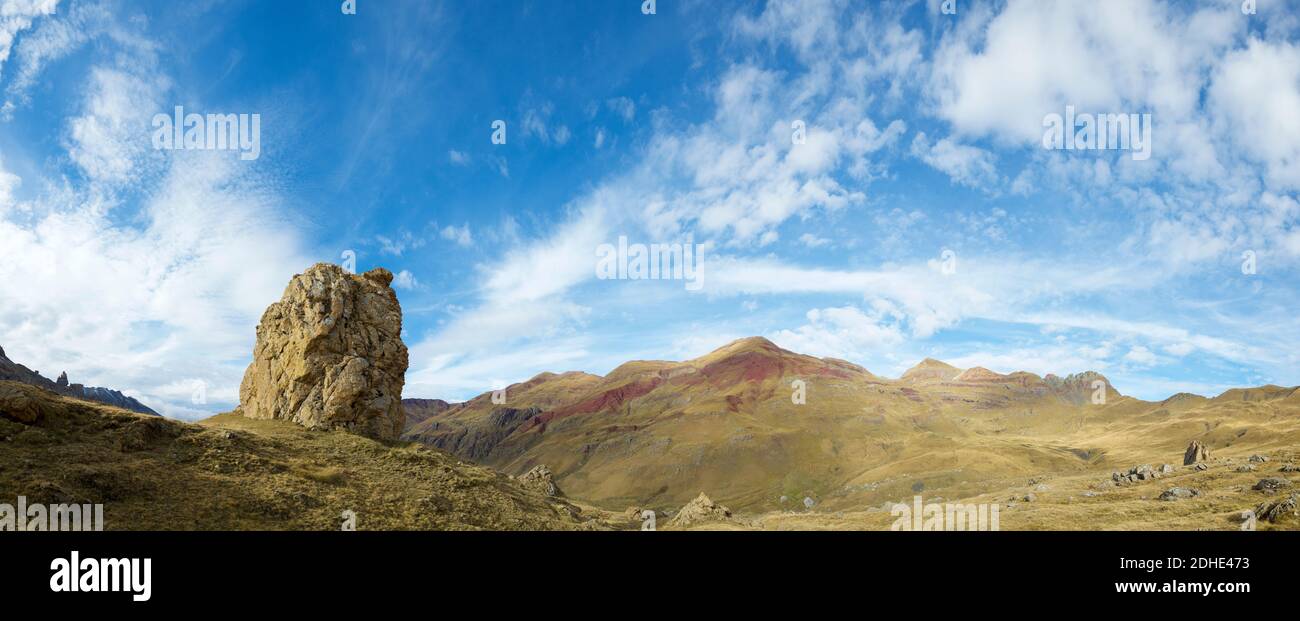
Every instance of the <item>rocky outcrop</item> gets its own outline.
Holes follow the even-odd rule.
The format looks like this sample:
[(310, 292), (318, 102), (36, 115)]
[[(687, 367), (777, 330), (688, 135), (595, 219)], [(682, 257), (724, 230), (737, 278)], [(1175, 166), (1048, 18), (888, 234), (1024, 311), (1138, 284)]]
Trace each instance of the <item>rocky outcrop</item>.
[(562, 497), (563, 493), (555, 482), (552, 471), (546, 465), (538, 465), (533, 468), (517, 479), (523, 486), (537, 491), (549, 497)]
[(682, 508), (672, 519), (671, 526), (686, 527), (698, 523), (722, 521), (730, 519), (732, 515), (730, 510), (724, 506), (715, 503), (702, 492), (696, 498)]
[(378, 439), (396, 439), (403, 430), (405, 415), (400, 401), (409, 354), (401, 339), (402, 313), (391, 283), (394, 275), (381, 267), (361, 275), (349, 274), (336, 265), (321, 263), (292, 278), (280, 301), (267, 308), (258, 326), (253, 358), (240, 387), (240, 412), (248, 418), (289, 420), (312, 429), (343, 429)]
[(38, 423), (49, 413), (50, 405), (50, 400), (40, 398), (39, 391), (32, 387), (13, 382), (0, 381), (0, 416), (28, 425)]
[(1163, 465), (1159, 468), (1153, 468), (1148, 464), (1144, 464), (1133, 467), (1126, 471), (1119, 471), (1113, 472), (1111, 476), (1112, 480), (1115, 484), (1120, 485), (1161, 478), (1164, 475), (1172, 472), (1172, 467), (1167, 464)]
[(1061, 377), (1050, 373), (1044, 376), (1043, 380), (1050, 390), (1062, 400), (1073, 405), (1093, 404), (1093, 399), (1096, 389), (1093, 384), (1098, 381), (1102, 383), (1106, 400), (1112, 400), (1121, 396), (1104, 375), (1093, 371), (1086, 371)]
[(1265, 502), (1261, 504), (1256, 508), (1255, 513), (1259, 519), (1275, 523), (1284, 519), (1300, 517), (1300, 511), (1296, 510), (1300, 502), (1300, 496), (1293, 494), (1283, 500)]
[(1192, 441), (1189, 445), (1184, 456), (1184, 465), (1190, 465), (1209, 460), (1209, 449), (1203, 445), (1198, 441)]

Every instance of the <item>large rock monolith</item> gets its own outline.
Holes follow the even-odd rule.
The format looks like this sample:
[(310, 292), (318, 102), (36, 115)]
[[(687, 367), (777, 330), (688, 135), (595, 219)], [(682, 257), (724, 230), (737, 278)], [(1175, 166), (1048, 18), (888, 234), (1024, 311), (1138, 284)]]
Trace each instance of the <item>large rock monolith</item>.
[(350, 274), (335, 265), (321, 263), (292, 278), (281, 299), (267, 308), (258, 326), (253, 360), (244, 376), (240, 390), (240, 412), (249, 418), (289, 420), (313, 429), (343, 429), (378, 439), (395, 439), (402, 431), (405, 418), (401, 398), (409, 352), (401, 340), (402, 312), (392, 285), (393, 274), (381, 267), (360, 275)]

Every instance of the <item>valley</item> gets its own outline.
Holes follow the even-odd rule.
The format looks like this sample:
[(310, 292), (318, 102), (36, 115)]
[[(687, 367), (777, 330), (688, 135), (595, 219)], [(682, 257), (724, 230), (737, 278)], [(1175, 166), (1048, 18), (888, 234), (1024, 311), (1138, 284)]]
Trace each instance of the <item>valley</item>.
[[(1230, 528), (1241, 523), (1240, 513), (1272, 498), (1250, 488), (1267, 473), (1264, 467), (1236, 473), (1254, 454), (1269, 455), (1269, 464), (1289, 464), (1300, 441), (1300, 390), (1271, 386), (1233, 390), (1211, 398), (1182, 393), (1156, 403), (1121, 395), (1102, 375), (1086, 372), (1062, 377), (956, 368), (928, 358), (896, 379), (883, 378), (849, 362), (796, 354), (758, 337), (733, 342), (701, 358), (682, 362), (638, 361), (626, 363), (604, 377), (582, 373), (544, 374), (506, 389), (507, 403), (494, 404), (487, 393), (408, 426), (403, 436), (514, 475), (544, 463), (570, 495), (610, 511), (642, 506), (669, 513), (701, 493), (741, 513), (758, 516), (748, 525), (759, 528), (889, 528), (891, 505), (921, 495), (928, 501), (1001, 502), (1003, 529), (1173, 529)], [(1173, 472), (1133, 484), (1119, 484), (1111, 475), (1144, 464), (1173, 466)], [(1195, 439), (1213, 448), (1204, 471), (1181, 463), (1186, 447)], [(1197, 489), (1196, 497), (1170, 502), (1153, 500), (1171, 486)], [(795, 380), (805, 382), (805, 403), (791, 399)]]

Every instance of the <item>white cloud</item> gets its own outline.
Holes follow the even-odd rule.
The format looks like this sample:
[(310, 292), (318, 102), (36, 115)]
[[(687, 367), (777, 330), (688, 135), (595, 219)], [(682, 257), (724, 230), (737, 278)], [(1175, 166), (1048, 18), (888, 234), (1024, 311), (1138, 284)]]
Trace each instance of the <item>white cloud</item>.
[(932, 145), (924, 132), (918, 132), (911, 144), (911, 154), (937, 170), (948, 175), (954, 182), (978, 189), (991, 190), (1000, 182), (996, 167), (996, 158), (992, 152), (976, 147), (957, 143), (950, 138), (944, 138)]
[(616, 97), (606, 101), (607, 106), (612, 110), (619, 114), (625, 121), (629, 122), (633, 120), (635, 116), (636, 107), (633, 101), (626, 97)]
[(114, 69), (98, 68), (92, 71), (88, 97), (84, 113), (70, 122), (67, 147), (71, 158), (94, 183), (118, 185), (127, 183), (141, 176), (135, 167), (144, 163), (144, 155), (150, 148), (150, 134), (140, 129), (149, 127), (148, 120), (157, 111), (163, 108), (157, 100), (156, 86), (135, 75)]
[(571, 137), (571, 130), (566, 126), (561, 124), (553, 133), (553, 138), (557, 144), (562, 146), (566, 144)]
[(456, 243), (461, 246), (469, 246), (473, 244), (473, 238), (468, 224), (464, 224), (459, 227), (452, 225), (445, 226), (440, 232), (442, 238)]
[(789, 350), (823, 357), (827, 356), (851, 360), (861, 360), (875, 355), (875, 349), (894, 347), (904, 342), (907, 338), (901, 328), (902, 314), (891, 304), (883, 300), (878, 300), (865, 311), (855, 306), (848, 306), (809, 310), (806, 315), (808, 323), (793, 330), (781, 330), (769, 336), (772, 341)]
[[(996, 13), (987, 5), (973, 5), (938, 44), (925, 90), (932, 103), (929, 112), (950, 124), (957, 136), (987, 137), (1000, 145), (1040, 150), (1045, 114), (1063, 114), (1067, 105), (1086, 113), (1152, 113), (1153, 157), (1147, 162), (1125, 162), (1125, 175), (1148, 179), (1163, 167), (1193, 184), (1221, 178), (1226, 174), (1221, 159), (1232, 154), (1210, 131), (1215, 111), (1206, 109), (1202, 96), (1214, 71), (1248, 24), (1232, 3), (1173, 3), (1156, 0), (1107, 0), (1091, 4), (1010, 0)], [(1285, 77), (1269, 68), (1257, 68), (1252, 74)], [(1057, 157), (1041, 160), (1050, 162), (1066, 157), (1063, 152), (1053, 152)], [(1273, 97), (1278, 104), (1287, 96), (1283, 93)], [(1089, 160), (1105, 156), (1090, 152)], [(1027, 178), (1021, 177), (1017, 186), (1024, 187)]]
[(14, 192), (21, 186), (22, 180), (20, 177), (4, 169), (3, 160), (0, 160), (0, 218), (4, 215), (5, 211), (15, 203)]
[[(426, 241), (423, 237), (418, 237), (407, 231), (403, 231), (394, 238), (390, 238), (383, 235), (377, 235), (375, 241), (379, 243), (381, 253), (396, 256), (400, 256), (408, 250), (417, 250), (425, 245)], [(468, 237), (468, 232), (466, 229), (466, 234)]]
[[(0, 312), (0, 339), (12, 358), (44, 370), (66, 370), (85, 383), (121, 389), (166, 414), (184, 414), (188, 406), (161, 389), (183, 377), (205, 378), (218, 396), (237, 386), (251, 351), (254, 328), (265, 306), (276, 300), (293, 273), (311, 262), (299, 253), (297, 235), (276, 217), (276, 198), (240, 176), (235, 163), (204, 153), (174, 163), (144, 209), (145, 223), (140, 227), (116, 224), (91, 203), (77, 203), (69, 209), (47, 209), (44, 215), (27, 224), (0, 219), (0, 236), (6, 240), (8, 260), (0, 263), (0, 296), (7, 300)], [(234, 403), (214, 403), (209, 408), (230, 407)]]
[(9, 59), (14, 42), (19, 33), (30, 28), (36, 19), (54, 14), (60, 0), (4, 0), (0, 5), (0, 70)]
[(832, 243), (829, 239), (817, 236), (811, 233), (804, 233), (799, 238), (800, 243), (810, 248), (818, 248)]
[(959, 356), (947, 357), (944, 361), (960, 368), (983, 367), (996, 372), (1005, 374), (1024, 370), (1042, 376), (1049, 374), (1064, 375), (1085, 371), (1105, 372), (1110, 366), (1107, 350), (1067, 344), (1010, 349), (978, 349)]
[(535, 137), (544, 144), (553, 144), (561, 146), (566, 145), (572, 136), (572, 132), (566, 125), (560, 124), (551, 127), (550, 119), (554, 110), (553, 104), (547, 102), (541, 105), (526, 109), (523, 114), (521, 123), (523, 137)]
[(94, 38), (107, 35), (119, 44), (133, 46), (138, 51), (149, 47), (149, 42), (114, 26), (108, 8), (100, 4), (77, 3), (67, 6), (67, 11), (39, 21), (14, 47), (15, 61), (17, 70), (5, 90), (10, 99), (4, 103), (7, 117), (15, 107), (14, 100), (24, 104), (28, 97), (27, 91), (35, 84), (36, 79), (48, 64), (69, 54)]
[[(255, 168), (222, 152), (192, 151), (155, 152), (149, 147), (149, 116), (158, 111), (170, 81), (156, 67), (150, 43), (116, 26), (104, 42), (107, 64), (90, 66), (85, 75), (85, 98), (72, 103), (74, 110), (60, 133), (67, 156), (45, 166), (71, 165), (77, 176), (49, 173), (57, 182), (33, 183), (33, 199), (18, 213), (0, 208), (0, 238), (5, 240), (6, 260), (0, 263), (0, 340), (10, 357), (49, 373), (65, 370), (79, 382), (122, 390), (165, 414), (192, 417), (230, 408), (251, 351), (257, 321), (267, 305), (277, 300), (291, 276), (310, 264), (294, 227), (285, 218), (278, 195), (260, 174), (274, 161), (264, 155)], [(177, 389), (198, 379), (208, 383), (208, 406), (189, 403), (190, 391)], [(14, 4), (0, 5), (1, 23)], [(10, 196), (15, 177), (6, 176)], [(23, 66), (39, 70), (40, 62)]]
[(409, 270), (400, 270), (395, 276), (393, 282), (393, 287), (397, 289), (402, 289), (409, 290), (417, 288), (420, 285), (414, 275)]
[[(1142, 0), (1086, 5), (1012, 0), (1004, 5), (964, 4), (961, 19), (930, 32), (941, 43), (932, 55), (922, 52), (927, 33), (903, 28), (899, 10), (860, 11), (848, 1), (767, 2), (758, 13), (743, 7), (730, 25), (743, 50), (709, 88), (713, 115), (684, 121), (665, 108), (649, 113), (653, 129), (633, 163), (576, 201), (557, 225), (482, 265), (477, 305), (457, 315), (424, 343), (438, 353), (442, 372), (456, 375), (496, 352), (536, 346), (538, 334), (567, 336), (591, 316), (580, 287), (593, 277), (593, 247), (629, 232), (660, 239), (694, 233), (697, 242), (711, 242), (705, 289), (710, 299), (744, 296), (850, 296), (851, 306), (828, 302), (796, 329), (764, 331), (805, 349), (848, 354), (885, 341), (902, 348), (968, 322), (1000, 322), (1009, 329), (1053, 326), (1087, 342), (970, 352), (972, 365), (1051, 372), (1138, 367), (1173, 351), (1208, 354), (1235, 361), (1262, 361), (1258, 337), (1234, 333), (1215, 321), (1181, 327), (1179, 318), (1144, 322), (1144, 293), (1268, 230), (1268, 247), (1300, 249), (1300, 234), (1285, 236), (1295, 217), (1283, 197), (1232, 217), (1222, 215), (1221, 195), (1246, 206), (1257, 198), (1213, 129), (1201, 95), (1244, 24), (1225, 7), (1186, 7)], [(871, 270), (789, 266), (772, 252), (783, 225), (796, 218), (810, 227), (868, 204), (870, 182), (895, 174), (888, 166), (908, 125), (893, 115), (918, 93), (928, 102), (916, 123), (941, 140), (919, 131), (903, 152), (950, 176), (955, 183), (997, 194), (1006, 185), (1023, 197), (1045, 188), (1080, 187), (1084, 206), (1095, 196), (1122, 204), (1135, 221), (1108, 256), (1072, 255), (1067, 247), (1049, 256), (1014, 256), (1002, 250), (1024, 220), (1001, 209), (962, 209), (935, 219), (912, 205), (876, 212), (875, 221), (893, 248), (952, 225), (999, 254), (963, 256), (957, 274), (945, 277), (934, 260), (900, 259)], [(1155, 112), (1157, 171), (1117, 157), (1066, 157), (1039, 149), (1043, 116), (1068, 105), (1104, 112)], [(524, 114), (524, 135), (553, 140), (548, 106)], [(1201, 194), (1152, 191), (1151, 181), (1187, 181), (1221, 188)], [(1063, 314), (1061, 308), (1089, 308), (1097, 299), (1113, 304), (1106, 312)], [(808, 132), (802, 145), (790, 140), (792, 120), (804, 120)], [(793, 62), (770, 63), (765, 47), (792, 52)], [(820, 248), (827, 238), (806, 232), (799, 243)], [(1020, 173), (1004, 174), (998, 167), (1023, 160), (1028, 164)], [(1062, 237), (1094, 223), (1079, 217)], [(602, 127), (594, 136), (598, 148), (609, 140)], [(947, 125), (932, 130), (927, 113)], [(759, 247), (772, 255), (745, 257)]]
[(1131, 348), (1124, 356), (1124, 360), (1133, 364), (1139, 367), (1146, 367), (1154, 365), (1158, 361), (1158, 357), (1145, 346), (1138, 345)]
[(1247, 47), (1230, 52), (1217, 68), (1209, 95), (1221, 129), (1247, 159), (1267, 166), (1267, 177), (1277, 188), (1300, 189), (1300, 100), (1300, 49), (1287, 42), (1267, 43), (1251, 38)]

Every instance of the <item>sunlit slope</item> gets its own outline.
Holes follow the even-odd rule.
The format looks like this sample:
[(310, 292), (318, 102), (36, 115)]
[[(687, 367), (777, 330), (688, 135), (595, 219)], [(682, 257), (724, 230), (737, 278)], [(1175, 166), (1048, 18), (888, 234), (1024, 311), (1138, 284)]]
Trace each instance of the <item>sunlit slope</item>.
[[(604, 378), (584, 374), (544, 375), (508, 389), (506, 403), (493, 403), (488, 393), (410, 429), (408, 436), (517, 475), (539, 463), (552, 467), (568, 494), (609, 508), (630, 506), (678, 507), (702, 491), (734, 508), (751, 511), (777, 510), (812, 500), (817, 510), (837, 510), (876, 505), (916, 493), (953, 498), (996, 492), (1035, 477), (1081, 475), (1109, 477), (1109, 471), (1151, 461), (1179, 464), (1188, 441), (1198, 438), (1214, 447), (1276, 447), (1296, 444), (1295, 390), (1269, 387), (1229, 393), (1213, 399), (1180, 394), (1161, 404), (1121, 396), (1099, 373), (1040, 377), (1030, 373), (999, 374), (981, 368), (961, 369), (928, 359), (896, 380), (883, 379), (851, 363), (788, 352), (759, 337), (733, 342), (701, 358), (682, 362), (640, 361), (625, 363)], [(799, 381), (803, 383), (804, 404), (794, 403)]]
[(62, 396), (24, 384), (0, 381), (0, 502), (13, 504), (19, 496), (40, 505), (102, 503), (106, 530), (339, 530), (346, 510), (353, 513), (357, 530), (461, 530), (465, 529), (528, 530), (604, 528), (599, 520), (587, 520), (563, 499), (547, 497), (499, 473), (418, 444), (381, 442), (342, 431), (312, 431), (286, 421), (254, 420), (232, 413), (189, 424)]

